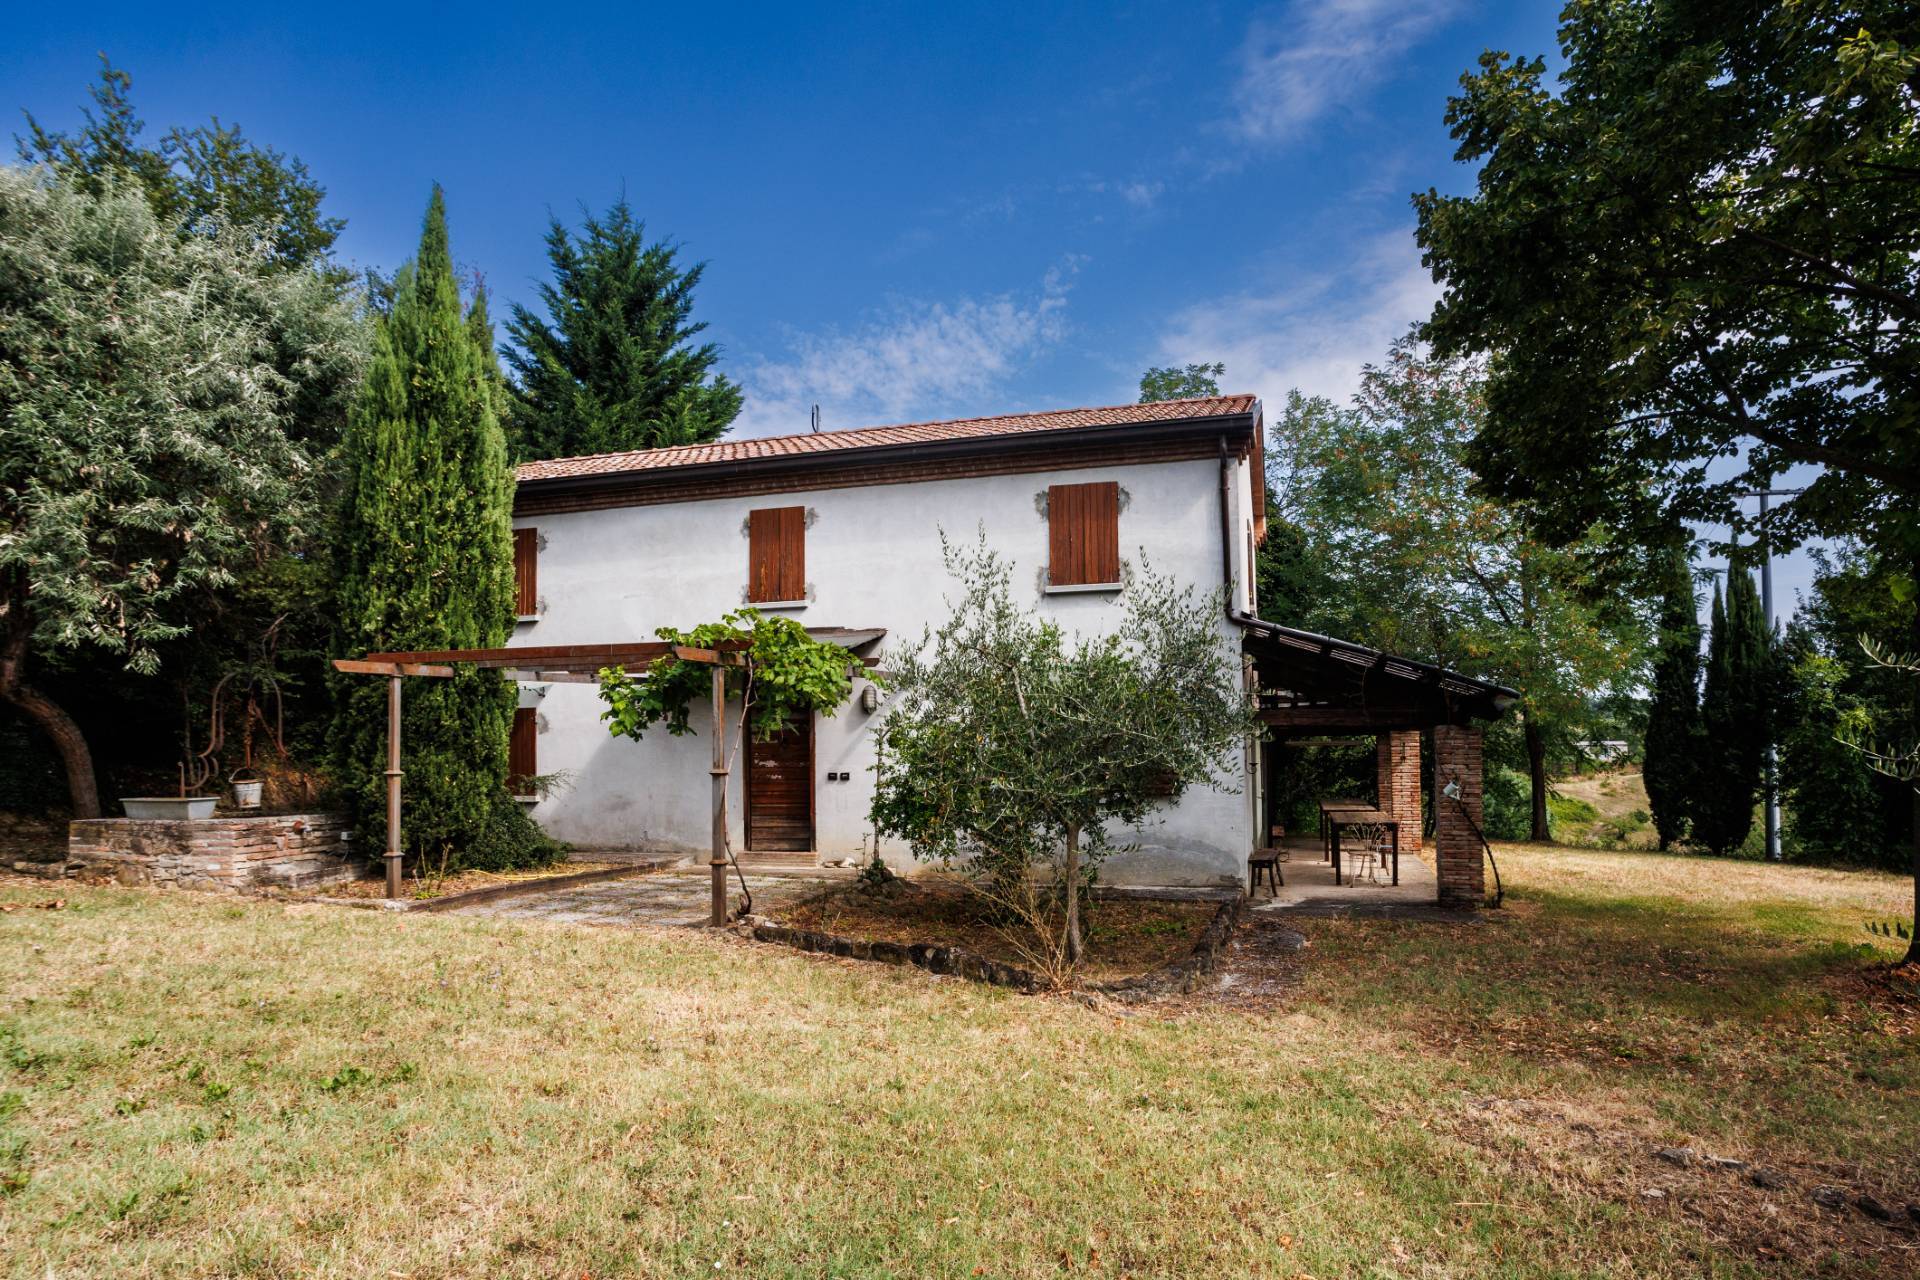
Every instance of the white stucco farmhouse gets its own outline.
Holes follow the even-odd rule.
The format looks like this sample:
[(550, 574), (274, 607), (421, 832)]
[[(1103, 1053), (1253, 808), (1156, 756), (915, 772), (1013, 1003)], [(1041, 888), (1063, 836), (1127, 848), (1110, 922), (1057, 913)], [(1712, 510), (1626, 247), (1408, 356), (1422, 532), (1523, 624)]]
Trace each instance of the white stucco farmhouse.
[[(562, 775), (563, 784), (526, 799), (540, 824), (574, 844), (707, 855), (711, 836), (710, 745), (702, 719), (694, 738), (655, 732), (639, 743), (609, 735), (590, 673), (606, 653), (637, 652), (662, 626), (689, 628), (747, 604), (782, 613), (884, 665), (885, 651), (944, 620), (951, 583), (940, 540), (984, 538), (1010, 562), (1032, 609), (1084, 634), (1121, 626), (1130, 572), (1141, 562), (1205, 593), (1225, 589), (1218, 634), (1261, 697), (1261, 717), (1276, 740), (1339, 731), (1371, 734), (1379, 741), (1379, 802), (1415, 846), (1421, 839), (1420, 733), (1431, 730), (1436, 793), (1432, 824), (1441, 899), (1469, 900), (1480, 892), (1480, 745), (1475, 721), (1497, 716), (1515, 695), (1481, 681), (1258, 618), (1251, 566), (1265, 527), (1261, 405), (1243, 395), (890, 426), (531, 462), (519, 466), (514, 515), (519, 622), (509, 648), (448, 654), (374, 654), (389, 663), (465, 660), (510, 672), (520, 685), (511, 770), (518, 777)], [(887, 707), (857, 679), (852, 700), (834, 716), (816, 716), (767, 744), (749, 743), (728, 784), (731, 842), (744, 856), (809, 862), (878, 855), (897, 866), (911, 861), (904, 846), (876, 839), (868, 821), (875, 731)], [(1110, 884), (1237, 885), (1271, 834), (1269, 744), (1249, 740), (1230, 775), (1169, 801), (1138, 829), (1114, 833), (1128, 850), (1102, 866)]]
[[(858, 644), (863, 657), (919, 635), (943, 618), (952, 584), (942, 563), (941, 538), (984, 538), (1007, 558), (1033, 609), (1089, 634), (1118, 625), (1130, 567), (1144, 556), (1158, 572), (1209, 592), (1229, 581), (1239, 610), (1251, 613), (1248, 564), (1259, 529), (1258, 402), (1242, 396), (802, 435), (523, 464), (514, 517), (523, 596), (514, 647), (548, 647), (652, 636), (659, 626), (689, 627), (749, 603)], [(532, 812), (555, 835), (579, 844), (704, 854), (710, 836), (706, 743), (657, 732), (638, 744), (608, 735), (594, 686), (538, 679), (522, 682), (514, 771), (567, 776)], [(876, 845), (868, 820), (874, 733), (885, 702), (869, 711), (858, 680), (850, 704), (768, 745), (749, 744), (728, 805), (736, 849), (834, 858), (869, 855)], [(1258, 774), (1251, 753), (1222, 789), (1193, 789), (1125, 841), (1137, 847), (1105, 868), (1114, 881), (1237, 882), (1258, 832)], [(1238, 649), (1238, 634), (1222, 611), (1221, 645)], [(883, 858), (908, 862), (905, 847), (880, 842)], [(1222, 501), (1231, 535), (1223, 558)]]

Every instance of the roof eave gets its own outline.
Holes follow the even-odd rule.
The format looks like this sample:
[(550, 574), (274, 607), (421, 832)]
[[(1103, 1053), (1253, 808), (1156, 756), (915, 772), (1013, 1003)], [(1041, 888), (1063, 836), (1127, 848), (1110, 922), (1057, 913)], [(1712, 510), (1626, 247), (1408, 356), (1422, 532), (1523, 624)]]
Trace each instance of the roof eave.
[(1135, 443), (1254, 431), (1257, 408), (1232, 414), (1091, 427), (1066, 428), (848, 448), (702, 463), (517, 480), (518, 488), (549, 493), (616, 484), (629, 485), (726, 477), (741, 474), (798, 474), (852, 464), (869, 465), (1020, 452), (1081, 444), (1120, 441)]

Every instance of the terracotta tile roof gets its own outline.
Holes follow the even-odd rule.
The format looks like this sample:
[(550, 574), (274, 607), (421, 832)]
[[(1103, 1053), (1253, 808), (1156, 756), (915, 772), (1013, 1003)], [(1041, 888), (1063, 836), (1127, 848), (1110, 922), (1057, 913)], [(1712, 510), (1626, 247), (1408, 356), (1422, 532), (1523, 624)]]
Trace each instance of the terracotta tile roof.
[(1024, 435), (1065, 429), (1115, 427), (1250, 413), (1257, 399), (1251, 395), (1232, 395), (1105, 407), (1072, 409), (772, 437), (726, 440), (707, 444), (622, 452), (521, 463), (516, 470), (519, 482), (650, 471), (666, 468), (802, 456), (873, 447)]

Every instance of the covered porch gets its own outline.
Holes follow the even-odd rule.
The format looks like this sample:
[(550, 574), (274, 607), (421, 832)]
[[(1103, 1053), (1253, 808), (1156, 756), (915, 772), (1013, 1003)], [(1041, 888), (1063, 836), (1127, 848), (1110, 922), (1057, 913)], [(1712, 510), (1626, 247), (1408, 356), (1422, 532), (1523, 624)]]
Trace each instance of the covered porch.
[[(1275, 860), (1280, 896), (1363, 901), (1397, 900), (1458, 906), (1476, 905), (1486, 897), (1482, 831), (1483, 723), (1499, 718), (1519, 697), (1512, 689), (1356, 644), (1256, 619), (1244, 621), (1243, 650), (1252, 663), (1261, 693), (1260, 719), (1270, 732), (1260, 756), (1259, 810), (1268, 848), (1286, 855)], [(1306, 825), (1287, 822), (1278, 802), (1285, 790), (1279, 746), (1293, 742), (1373, 743), (1373, 794), (1315, 798), (1341, 802)], [(1361, 835), (1380, 847), (1397, 840), (1399, 875), (1395, 885), (1386, 857), (1333, 862), (1328, 834), (1344, 840)], [(1423, 788), (1423, 756), (1430, 761), (1431, 782)]]

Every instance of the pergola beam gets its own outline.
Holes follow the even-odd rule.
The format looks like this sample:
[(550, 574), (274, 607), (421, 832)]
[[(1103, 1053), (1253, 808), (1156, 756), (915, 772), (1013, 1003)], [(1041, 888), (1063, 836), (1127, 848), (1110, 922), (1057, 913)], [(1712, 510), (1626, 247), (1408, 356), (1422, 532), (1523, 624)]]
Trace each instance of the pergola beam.
[(450, 678), (456, 673), (451, 666), (412, 662), (336, 659), (333, 664), (336, 669), (346, 673), (383, 675), (391, 677), (411, 676), (441, 678)]
[(1332, 706), (1305, 706), (1262, 709), (1257, 715), (1261, 723), (1280, 729), (1299, 729), (1370, 732), (1385, 729), (1412, 729), (1461, 720), (1462, 716), (1435, 707), (1375, 706), (1352, 707)]

